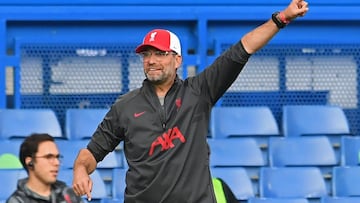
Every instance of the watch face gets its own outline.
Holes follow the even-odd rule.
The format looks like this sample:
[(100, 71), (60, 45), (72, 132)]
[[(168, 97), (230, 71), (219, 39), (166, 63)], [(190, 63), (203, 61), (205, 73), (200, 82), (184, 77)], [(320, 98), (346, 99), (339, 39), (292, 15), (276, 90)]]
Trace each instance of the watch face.
[(279, 18), (279, 13), (281, 12), (274, 12), (272, 15), (272, 20), (276, 25), (279, 29), (285, 28), (284, 27), (288, 24), (283, 23)]

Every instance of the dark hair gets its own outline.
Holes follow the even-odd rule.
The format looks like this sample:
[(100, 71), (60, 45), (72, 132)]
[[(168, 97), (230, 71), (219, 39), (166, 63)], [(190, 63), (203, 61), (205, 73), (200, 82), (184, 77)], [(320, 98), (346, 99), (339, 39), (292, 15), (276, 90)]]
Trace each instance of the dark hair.
[(38, 147), (40, 143), (47, 141), (49, 141), (54, 142), (54, 138), (50, 135), (45, 133), (34, 133), (27, 137), (26, 137), (22, 144), (21, 143), (19, 154), (20, 161), (22, 164), (25, 170), (28, 171), (28, 168), (25, 162), (26, 157), (31, 157), (35, 156), (36, 152), (38, 151)]

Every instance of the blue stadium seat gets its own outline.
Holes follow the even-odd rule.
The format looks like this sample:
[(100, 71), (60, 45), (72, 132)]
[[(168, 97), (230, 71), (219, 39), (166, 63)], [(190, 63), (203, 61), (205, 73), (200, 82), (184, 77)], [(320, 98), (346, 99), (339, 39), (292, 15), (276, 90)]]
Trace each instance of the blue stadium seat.
[[(86, 148), (89, 141), (90, 140), (57, 140), (56, 143), (59, 149), (60, 153), (64, 156), (61, 164), (63, 168), (72, 168), (73, 166), (74, 161), (77, 156), (79, 151), (84, 148)], [(119, 168), (123, 167), (123, 159), (122, 161), (123, 156), (122, 156), (115, 151), (113, 151), (108, 154), (102, 161), (98, 163), (98, 168)]]
[(252, 180), (257, 180), (259, 175), (259, 167), (267, 165), (267, 159), (264, 158), (260, 148), (256, 143), (255, 139), (248, 137), (244, 138), (240, 138), (220, 139), (208, 139), (208, 143), (210, 148), (210, 167), (242, 167), (246, 168)]
[(2, 200), (6, 200), (16, 189), (17, 187), (17, 181), (20, 179), (27, 177), (27, 174), (25, 170), (23, 169), (0, 169), (0, 179), (2, 184), (0, 186), (0, 201)]
[(250, 198), (247, 203), (309, 203), (308, 199), (304, 198), (264, 198), (252, 197), (254, 198)]
[(113, 176), (112, 193), (112, 197), (113, 201), (124, 203), (124, 194), (126, 186), (125, 180), (126, 174), (127, 169), (121, 168), (117, 168), (113, 170)]
[(295, 136), (312, 135), (343, 135), (350, 134), (349, 124), (345, 114), (341, 107), (336, 106), (324, 105), (284, 105), (283, 108), (282, 127), (284, 136), (289, 137)]
[(57, 140), (56, 143), (58, 147), (60, 154), (64, 155), (61, 163), (61, 168), (72, 168), (74, 163), (74, 161), (78, 154), (81, 148), (86, 148), (89, 141), (90, 140)]
[(332, 190), (333, 188), (333, 196), (338, 197), (360, 197), (360, 166), (346, 166), (342, 167), (334, 167), (333, 170), (333, 178), (332, 182), (333, 184)]
[(13, 140), (0, 140), (0, 154), (6, 153), (10, 153), (15, 155), (18, 156), (19, 154), (20, 147), (22, 143), (22, 140), (18, 140), (17, 139)]
[(92, 199), (104, 200), (110, 198), (109, 193), (108, 195), (107, 189), (105, 183), (102, 178), (100, 172), (97, 170), (96, 170), (90, 175), (93, 182), (93, 189), (91, 195), (92, 193)]
[(98, 126), (105, 116), (109, 109), (67, 109), (66, 112), (65, 125), (66, 137), (70, 140), (89, 139), (93, 134)]
[(51, 135), (55, 138), (64, 138), (62, 132), (60, 124), (58, 120), (54, 111), (50, 109), (4, 109), (0, 111), (0, 136), (2, 139), (23, 138), (27, 137), (30, 133), (47, 133)]
[(208, 139), (208, 143), (210, 148), (210, 166), (215, 168), (219, 167), (240, 167), (245, 168), (254, 186), (254, 193), (258, 195), (257, 184), (258, 186), (259, 173), (260, 167), (267, 165), (267, 159), (263, 157), (263, 155), (260, 148), (257, 144), (254, 138), (246, 137), (239, 138), (219, 139)]
[(319, 167), (325, 179), (327, 185), (327, 189), (330, 189), (332, 172), (332, 167), (340, 164), (335, 154), (335, 151), (329, 140), (328, 136), (310, 136), (308, 137), (287, 137), (283, 138), (273, 137), (269, 139), (269, 160), (270, 166), (277, 167), (300, 166), (314, 166)]
[(215, 177), (220, 178), (226, 182), (226, 183), (232, 191), (237, 199), (240, 200), (246, 200), (250, 198), (255, 196), (254, 187), (249, 176), (248, 175), (245, 169), (241, 167), (225, 168), (215, 168), (213, 167), (209, 169), (211, 169), (211, 173), (212, 177)]
[(360, 201), (360, 197), (322, 197), (320, 203), (359, 203)]
[(338, 162), (336, 158), (334, 150), (327, 136), (313, 136), (311, 137), (289, 137), (283, 138), (273, 137), (269, 139), (269, 158), (270, 166), (278, 167), (289, 166), (335, 166)]
[(212, 108), (210, 123), (210, 133), (211, 137), (216, 138), (226, 138), (236, 136), (270, 136), (279, 135), (278, 125), (269, 107), (262, 106), (254, 107), (216, 107), (216, 106)]
[(319, 168), (315, 167), (280, 167), (276, 168), (266, 167), (262, 167), (260, 170), (260, 181), (259, 183), (260, 197), (273, 198), (316, 198), (318, 199), (324, 196), (327, 196), (327, 190), (324, 179)]
[(344, 166), (359, 166), (360, 164), (360, 136), (342, 136), (341, 139), (341, 165)]
[(348, 121), (346, 116), (342, 108), (338, 106), (326, 105), (284, 105), (282, 115), (282, 132), (285, 137), (311, 136), (315, 136), (324, 135), (329, 137), (330, 141), (334, 147), (335, 153), (338, 161), (340, 159), (340, 154), (341, 136), (350, 135), (350, 129)]
[(262, 166), (266, 165), (266, 161), (261, 154), (261, 150), (253, 138), (233, 138), (229, 139), (208, 139), (208, 143), (210, 148), (210, 165), (213, 166)]
[(23, 167), (20, 162), (19, 158), (19, 154), (20, 146), (22, 142), (22, 140), (16, 140), (18, 139), (12, 140), (6, 139), (8, 140), (0, 140), (0, 168), (23, 168)]
[(73, 169), (71, 168), (60, 168), (60, 170), (59, 170), (57, 179), (62, 181), (66, 183), (68, 186), (72, 186), (73, 176)]

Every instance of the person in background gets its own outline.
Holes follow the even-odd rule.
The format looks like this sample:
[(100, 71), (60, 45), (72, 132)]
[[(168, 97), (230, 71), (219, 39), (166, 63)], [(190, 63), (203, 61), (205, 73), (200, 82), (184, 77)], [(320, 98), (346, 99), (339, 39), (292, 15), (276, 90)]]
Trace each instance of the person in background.
[(124, 142), (124, 151), (128, 166), (126, 177), (125, 203), (212, 203), (216, 202), (209, 166), (209, 154), (207, 146), (207, 141), (210, 113), (212, 108), (236, 79), (246, 64), (250, 56), (267, 44), (275, 35), (291, 21), (300, 16), (304, 16), (308, 10), (308, 3), (303, 0), (293, 0), (282, 12), (274, 12), (266, 22), (244, 35), (241, 39), (222, 54), (202, 72), (195, 76), (182, 80), (177, 75), (177, 69), (182, 65), (182, 56), (180, 40), (173, 32), (163, 29), (154, 29), (147, 33), (142, 42), (135, 50), (141, 57), (146, 78), (140, 88), (127, 93), (118, 98), (97, 128), (86, 148), (80, 150), (74, 163), (73, 174), (73, 189), (77, 195), (85, 195), (91, 200), (91, 192), (93, 183), (89, 175), (96, 169), (98, 163), (121, 142)]
[(215, 196), (217, 201), (215, 202), (220, 203), (239, 203), (231, 189), (224, 180), (218, 177), (212, 177), (212, 183), (214, 187)]
[(63, 182), (56, 179), (59, 171), (60, 161), (61, 156), (53, 137), (48, 134), (31, 134), (30, 136), (26, 137), (20, 147), (19, 158), (22, 165), (28, 174), (28, 177), (23, 179), (18, 180), (17, 190), (7, 199), (6, 203), (81, 203), (83, 202), (81, 198), (75, 194), (71, 187), (69, 187)]

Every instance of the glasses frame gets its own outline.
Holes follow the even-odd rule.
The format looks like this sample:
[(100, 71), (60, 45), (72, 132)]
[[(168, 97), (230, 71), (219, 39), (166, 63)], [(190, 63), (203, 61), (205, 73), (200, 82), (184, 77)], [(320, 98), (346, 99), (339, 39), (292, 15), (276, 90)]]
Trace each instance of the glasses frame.
[(38, 156), (33, 156), (33, 158), (43, 158), (50, 162), (54, 162), (55, 160), (56, 158), (60, 163), (63, 158), (63, 155), (59, 154), (55, 155), (56, 154), (44, 154), (46, 155)]
[(170, 55), (174, 55), (174, 56), (178, 54), (173, 51), (165, 51), (157, 50), (155, 51), (143, 51), (138, 53), (138, 54), (142, 60), (142, 61), (146, 61), (150, 59), (151, 56), (154, 56), (157, 61), (164, 59), (166, 56)]

